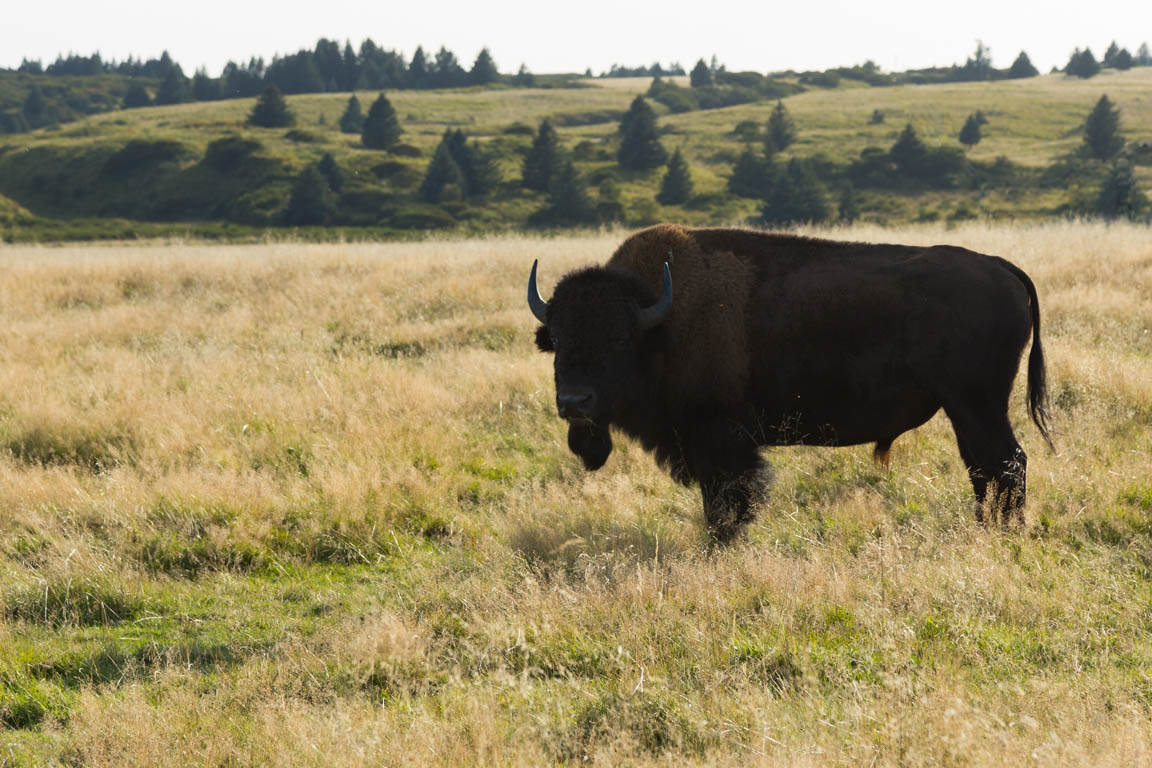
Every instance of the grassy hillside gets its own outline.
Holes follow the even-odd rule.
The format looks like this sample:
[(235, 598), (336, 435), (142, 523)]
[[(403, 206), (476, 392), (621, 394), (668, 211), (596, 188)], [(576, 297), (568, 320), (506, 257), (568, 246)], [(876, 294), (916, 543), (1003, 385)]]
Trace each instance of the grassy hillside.
[(776, 482), (745, 542), (718, 551), (706, 548), (698, 492), (676, 486), (639, 447), (624, 440), (602, 471), (588, 475), (568, 452), (553, 402), (550, 358), (535, 351), (523, 294), (528, 264), (540, 256), (545, 294), (567, 268), (608, 257), (621, 235), (319, 245), (2, 248), (0, 255), (0, 691), (1, 763), (20, 765), (543, 765), (1143, 765), (1152, 753), (1152, 646), (1148, 646), (1152, 516), (1152, 244), (1144, 227), (1071, 224), (1002, 228), (968, 224), (954, 230), (834, 230), (835, 237), (922, 243), (951, 242), (1010, 257), (1036, 279), (1042, 308), (1058, 454), (1049, 453), (1028, 420), (1019, 381), (1011, 415), (1030, 458), (1028, 524), (1021, 532), (980, 528), (950, 427), (941, 416), (897, 441), (889, 471), (872, 464), (869, 448), (771, 450)]
[[(0, 192), (40, 215), (59, 219), (103, 217), (188, 222), (219, 220), (258, 227), (277, 225), (297, 172), (329, 151), (350, 174), (357, 193), (340, 202), (344, 223), (377, 228), (384, 235), (404, 225), (396, 210), (411, 205), (434, 148), (445, 129), (460, 128), (497, 154), (506, 183), (486, 199), (447, 205), (446, 223), (477, 231), (520, 227), (546, 197), (519, 187), (520, 165), (532, 137), (515, 131), (547, 117), (557, 122), (562, 140), (593, 187), (607, 176), (619, 182), (627, 223), (637, 225), (660, 219), (718, 223), (740, 220), (756, 211), (757, 202), (726, 194), (725, 184), (743, 144), (731, 131), (741, 120), (766, 121), (772, 102), (662, 116), (660, 123), (668, 150), (682, 148), (693, 170), (697, 196), (685, 207), (658, 207), (653, 199), (663, 172), (640, 174), (619, 171), (615, 161), (618, 119), (635, 96), (648, 90), (650, 79), (589, 80), (587, 88), (438, 91), (403, 91), (390, 94), (405, 132), (404, 142), (419, 150), (418, 156), (389, 156), (362, 148), (357, 137), (341, 134), (335, 127), (349, 94), (316, 94), (288, 98), (299, 119), (295, 130), (249, 128), (244, 125), (251, 99), (129, 110), (91, 117), (58, 129), (5, 137), (0, 146)], [(1105, 93), (1119, 105), (1128, 144), (1146, 146), (1133, 156), (1141, 185), (1152, 185), (1152, 67), (1104, 74), (1086, 81), (1055, 74), (1026, 80), (871, 88), (847, 81), (839, 88), (810, 90), (784, 100), (797, 124), (800, 140), (782, 156), (814, 157), (834, 192), (849, 164), (869, 147), (886, 151), (909, 121), (928, 142), (959, 147), (955, 137), (968, 114), (981, 109), (989, 119), (983, 139), (968, 155), (977, 170), (961, 183), (943, 186), (913, 184), (863, 192), (864, 220), (890, 223), (949, 214), (961, 207), (991, 217), (1044, 218), (1071, 211), (1093, 198), (1104, 168), (1091, 166), (1070, 177), (1043, 178), (1042, 169), (1074, 152), (1080, 144), (1080, 126), (1096, 100)], [(258, 141), (254, 163), (239, 171), (227, 164), (215, 168), (204, 157), (210, 142), (232, 136)], [(157, 155), (142, 154), (119, 173), (107, 173), (107, 162), (132, 141), (164, 145)], [(1001, 156), (1009, 161), (1007, 177), (991, 169)], [(885, 115), (884, 123), (870, 125), (869, 118), (877, 108)], [(38, 235), (8, 231), (7, 238)], [(365, 108), (374, 94), (361, 93)]]

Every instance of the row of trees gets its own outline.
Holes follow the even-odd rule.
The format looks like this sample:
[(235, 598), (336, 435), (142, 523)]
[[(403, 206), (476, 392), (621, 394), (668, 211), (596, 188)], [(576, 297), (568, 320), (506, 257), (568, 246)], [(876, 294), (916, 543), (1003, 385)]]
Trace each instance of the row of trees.
[(1082, 78), (1089, 78), (1099, 73), (1102, 67), (1124, 70), (1137, 66), (1152, 66), (1152, 56), (1147, 43), (1143, 43), (1134, 57), (1126, 48), (1120, 48), (1114, 40), (1105, 52), (1103, 60), (1097, 61), (1090, 48), (1081, 49), (1076, 48), (1071, 55), (1068, 62), (1063, 70), (1066, 74)]

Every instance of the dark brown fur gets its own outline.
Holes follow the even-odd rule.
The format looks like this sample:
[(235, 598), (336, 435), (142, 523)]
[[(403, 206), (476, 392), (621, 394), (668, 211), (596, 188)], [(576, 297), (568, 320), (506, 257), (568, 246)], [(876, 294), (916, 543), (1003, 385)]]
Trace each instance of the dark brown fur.
[[(1023, 271), (1000, 259), (946, 246), (932, 248), (835, 242), (733, 229), (695, 229), (662, 224), (628, 237), (604, 267), (574, 272), (559, 283), (537, 340), (542, 349), (556, 351), (557, 393), (588, 393), (588, 412), (571, 424), (569, 444), (591, 470), (603, 464), (611, 450), (610, 425), (638, 438), (680, 482), (700, 482), (710, 529), (721, 540), (733, 536), (749, 519), (765, 473), (758, 449), (765, 445), (874, 443), (880, 460), (898, 435), (923, 423), (943, 406), (952, 421), (977, 496), (983, 503), (990, 483), (999, 489), (992, 506), (1012, 513), (1023, 506), (1025, 457), (1008, 424), (1007, 403), (1022, 351), (1032, 337), (1028, 393), (1034, 419), (1044, 435), (1044, 372), (1035, 289)], [(659, 295), (664, 262), (668, 261), (676, 296), (662, 325), (645, 332), (634, 318)]]

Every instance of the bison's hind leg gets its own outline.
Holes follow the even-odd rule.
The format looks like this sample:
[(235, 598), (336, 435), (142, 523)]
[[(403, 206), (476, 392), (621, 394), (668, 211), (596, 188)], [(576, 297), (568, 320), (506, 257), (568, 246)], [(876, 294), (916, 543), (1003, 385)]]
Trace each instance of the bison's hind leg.
[(1023, 509), (1026, 498), (1026, 480), (1027, 456), (1016, 440), (1006, 413), (1006, 403), (1003, 411), (987, 409), (982, 413), (979, 409), (956, 406), (945, 408), (955, 430), (959, 449), (967, 469), (979, 506), (977, 514), (980, 522), (1024, 523)]

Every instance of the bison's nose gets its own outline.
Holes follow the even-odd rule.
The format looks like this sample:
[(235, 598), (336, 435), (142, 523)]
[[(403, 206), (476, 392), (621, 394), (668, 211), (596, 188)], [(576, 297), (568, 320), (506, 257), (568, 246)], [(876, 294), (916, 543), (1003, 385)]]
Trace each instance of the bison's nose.
[(596, 399), (594, 393), (586, 391), (557, 393), (557, 404), (559, 415), (563, 418), (586, 418), (590, 416)]

